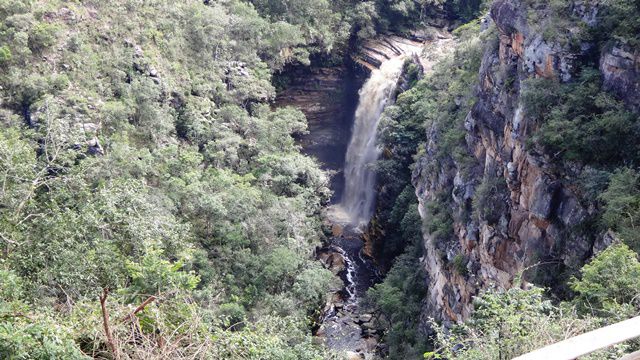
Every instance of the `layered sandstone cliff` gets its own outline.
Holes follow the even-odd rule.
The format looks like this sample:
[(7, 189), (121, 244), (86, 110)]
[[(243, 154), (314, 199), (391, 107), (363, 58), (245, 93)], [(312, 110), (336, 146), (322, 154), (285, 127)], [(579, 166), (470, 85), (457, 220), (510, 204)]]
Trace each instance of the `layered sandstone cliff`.
[[(472, 310), (473, 297), (491, 286), (506, 288), (513, 286), (516, 278), (548, 286), (560, 283), (594, 253), (606, 246), (609, 239), (606, 234), (589, 231), (589, 223), (596, 210), (591, 200), (581, 197), (571, 181), (584, 169), (580, 167), (558, 169), (558, 164), (551, 161), (552, 154), (537, 153), (527, 143), (539, 125), (523, 109), (521, 94), (524, 80), (534, 77), (555, 78), (564, 83), (575, 77), (578, 60), (594, 49), (592, 43), (570, 44), (545, 38), (540, 30), (540, 19), (532, 20), (525, 4), (518, 1), (498, 0), (492, 5), (490, 16), (498, 31), (498, 46), (487, 46), (482, 61), (476, 93), (477, 101), (464, 122), (466, 150), (472, 157), (474, 165), (460, 164), (453, 160), (443, 161), (435, 157), (439, 146), (438, 129), (427, 129), (427, 146), (413, 173), (413, 181), (420, 204), (421, 216), (428, 216), (424, 205), (444, 192), (449, 198), (448, 206), (454, 215), (453, 235), (447, 242), (438, 241), (430, 234), (424, 234), (425, 254), (421, 260), (427, 275), (428, 295), (423, 304), (422, 316), (424, 325), (431, 316), (447, 323), (466, 319)], [(637, 109), (640, 103), (638, 70), (639, 53), (618, 44), (613, 44), (604, 48), (600, 56), (600, 68), (604, 81), (604, 87), (621, 97), (630, 107)], [(496, 179), (503, 196), (493, 205), (492, 218), (473, 216), (473, 198), (484, 178)], [(576, 31), (582, 26), (591, 26), (599, 8), (584, 2), (575, 2), (573, 9), (575, 19), (568, 31)], [(544, 14), (545, 9), (537, 9), (538, 13)]]

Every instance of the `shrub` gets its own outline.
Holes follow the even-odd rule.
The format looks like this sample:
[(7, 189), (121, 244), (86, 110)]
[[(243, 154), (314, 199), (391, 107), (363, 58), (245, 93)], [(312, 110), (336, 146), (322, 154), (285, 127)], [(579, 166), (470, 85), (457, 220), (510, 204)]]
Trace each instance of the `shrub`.
[(70, 330), (59, 325), (52, 319), (34, 319), (28, 320), (11, 318), (12, 315), (8, 315), (11, 320), (7, 322), (5, 314), (0, 314), (5, 317), (0, 325), (0, 358), (7, 359), (35, 359), (39, 360), (52, 359), (87, 360), (91, 358), (83, 354), (74, 342)]
[(491, 174), (486, 174), (479, 186), (477, 187), (472, 201), (474, 214), (477, 219), (481, 221), (486, 221), (490, 224), (496, 224), (499, 220), (501, 215), (507, 210), (508, 194), (508, 190), (505, 179)]
[[(599, 327), (599, 319), (588, 317), (580, 317), (573, 308), (566, 303), (557, 306), (544, 296), (544, 289), (537, 288), (523, 289), (516, 287), (508, 290), (492, 289), (477, 297), (474, 302), (475, 310), (470, 319), (462, 325), (456, 325), (447, 330), (432, 322), (436, 331), (435, 342), (436, 351), (425, 354), (425, 359), (476, 360), (507, 360), (542, 347)], [(616, 358), (632, 349), (626, 344), (621, 344), (595, 353), (585, 357), (587, 359), (611, 359)]]
[(453, 219), (447, 198), (448, 194), (443, 192), (434, 200), (425, 203), (426, 215), (424, 218), (425, 229), (437, 243), (442, 242), (450, 238), (453, 234)]
[(537, 79), (525, 81), (523, 103), (528, 114), (541, 120), (542, 124), (538, 132), (534, 134), (533, 141), (555, 160), (577, 161), (586, 164), (594, 164), (606, 167), (611, 167), (630, 160), (634, 162), (639, 161), (640, 145), (636, 140), (640, 133), (640, 124), (634, 114), (624, 108), (624, 105), (602, 90), (600, 75), (597, 69), (584, 69), (577, 81), (567, 84), (559, 84), (552, 80), (543, 80)]
[(6, 63), (10, 61), (12, 57), (11, 51), (6, 45), (4, 46), (0, 46), (0, 64), (2, 64)]
[(6, 301), (8, 302), (17, 300), (21, 298), (23, 294), (23, 280), (14, 272), (10, 270), (6, 270), (0, 269), (0, 301)]
[(468, 273), (467, 265), (467, 261), (466, 257), (462, 254), (458, 254), (452, 259), (451, 263), (453, 267), (453, 268), (458, 274), (462, 276), (466, 276)]
[(635, 170), (628, 168), (618, 169), (611, 177), (609, 185), (605, 192), (600, 195), (599, 199), (605, 203), (604, 207), (603, 220), (606, 225), (618, 233), (624, 242), (637, 252), (640, 251), (640, 234), (637, 229), (640, 227), (640, 174)]
[(390, 359), (399, 359), (416, 358), (426, 349), (427, 339), (421, 336), (418, 330), (420, 319), (416, 315), (420, 310), (422, 300), (425, 295), (424, 276), (419, 260), (415, 255), (416, 251), (410, 245), (405, 253), (396, 258), (393, 266), (382, 283), (376, 285), (367, 292), (367, 300), (377, 307), (383, 315), (378, 325), (382, 325), (388, 329), (383, 341), (390, 346)]
[(40, 52), (54, 44), (56, 40), (56, 35), (59, 29), (57, 25), (46, 23), (39, 23), (32, 27), (29, 33), (29, 47), (32, 51), (36, 52)]
[(573, 278), (571, 282), (571, 288), (578, 294), (574, 301), (582, 311), (596, 315), (618, 319), (633, 315), (638, 310), (640, 290), (640, 264), (637, 259), (637, 254), (624, 244), (618, 244), (608, 248), (598, 255), (581, 269), (580, 279)]

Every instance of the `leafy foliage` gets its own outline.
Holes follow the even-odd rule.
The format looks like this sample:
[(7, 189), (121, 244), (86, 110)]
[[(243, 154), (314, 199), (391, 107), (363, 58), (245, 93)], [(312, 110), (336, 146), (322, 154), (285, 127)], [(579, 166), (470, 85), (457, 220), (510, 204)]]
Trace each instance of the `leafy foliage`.
[(567, 84), (558, 84), (553, 80), (538, 79), (525, 81), (523, 99), (525, 107), (530, 114), (539, 118), (542, 123), (540, 130), (535, 134), (533, 141), (554, 158), (611, 167), (626, 161), (639, 162), (635, 156), (638, 152), (636, 139), (640, 130), (640, 126), (635, 115), (624, 108), (623, 104), (601, 89), (600, 74), (595, 70), (583, 69), (578, 81)]
[(419, 334), (418, 327), (421, 320), (415, 315), (419, 313), (422, 299), (425, 295), (424, 280), (424, 274), (416, 265), (418, 261), (415, 248), (409, 247), (404, 254), (396, 258), (393, 266), (387, 275), (384, 282), (376, 285), (368, 291), (367, 297), (379, 311), (383, 315), (379, 325), (384, 326), (387, 330), (383, 340), (389, 345), (389, 359), (395, 359), (418, 358), (421, 353), (425, 351), (427, 344), (424, 338)]
[[(508, 359), (598, 327), (600, 319), (579, 317), (575, 310), (564, 304), (556, 306), (543, 296), (543, 290), (535, 287), (527, 290), (516, 288), (504, 291), (492, 290), (475, 299), (475, 311), (471, 319), (462, 325), (458, 325), (446, 332), (436, 324), (436, 351), (424, 354), (426, 359), (436, 359), (440, 358), (473, 360)], [(590, 359), (615, 359), (629, 349), (628, 345), (619, 345), (613, 348), (584, 357)]]
[(505, 179), (501, 177), (498, 177), (493, 174), (486, 174), (481, 183), (477, 187), (473, 199), (473, 207), (475, 215), (478, 219), (486, 220), (490, 224), (496, 224), (500, 219), (498, 217), (506, 211), (508, 198), (508, 191)]
[(623, 244), (609, 247), (582, 268), (580, 280), (574, 278), (571, 285), (573, 291), (578, 294), (574, 300), (583, 311), (590, 312), (601, 316), (613, 318), (622, 318), (636, 314), (638, 307), (638, 297), (640, 286), (640, 265), (636, 253)]
[[(618, 321), (637, 315), (638, 272), (640, 268), (636, 253), (623, 244), (617, 244), (610, 247), (599, 254), (588, 264), (581, 269), (581, 280), (573, 278), (571, 287), (577, 294), (574, 300), (557, 304), (552, 303), (545, 295), (543, 289), (532, 287), (525, 289), (517, 287), (507, 290), (492, 289), (476, 298), (474, 304), (475, 309), (470, 320), (447, 331), (435, 324), (437, 351), (424, 356), (435, 360), (440, 356), (449, 359), (510, 359), (516, 356), (602, 326), (609, 323)], [(615, 359), (636, 348), (638, 344), (634, 342), (628, 342), (585, 356), (589, 359)]]
[(598, 26), (594, 31), (597, 32), (596, 36), (608, 37), (612, 35), (616, 38), (633, 46), (640, 46), (640, 39), (638, 35), (640, 32), (640, 5), (637, 1), (612, 0), (603, 4), (602, 14)]
[(600, 195), (600, 199), (604, 201), (605, 205), (605, 210), (603, 216), (603, 220), (606, 225), (618, 233), (624, 242), (637, 252), (640, 251), (640, 238), (636, 229), (640, 222), (640, 175), (637, 171), (628, 168), (618, 169), (610, 178), (610, 181), (607, 189)]
[[(322, 38), (334, 33), (327, 28), (311, 29), (307, 20), (286, 21), (267, 18), (248, 2), (164, 1), (143, 4), (127, 0), (101, 2), (25, 1), (0, 1), (0, 181), (3, 185), (0, 194), (0, 358), (113, 358), (197, 358), (321, 359), (333, 356), (310, 341), (310, 326), (334, 277), (311, 258), (313, 248), (321, 236), (318, 210), (329, 199), (328, 178), (313, 159), (301, 155), (293, 137), (306, 131), (306, 120), (299, 110), (270, 108), (268, 102), (275, 96), (270, 76), (289, 62), (307, 63), (311, 53), (329, 50), (343, 39)], [(104, 329), (99, 297), (103, 298), (111, 323), (111, 340)]]

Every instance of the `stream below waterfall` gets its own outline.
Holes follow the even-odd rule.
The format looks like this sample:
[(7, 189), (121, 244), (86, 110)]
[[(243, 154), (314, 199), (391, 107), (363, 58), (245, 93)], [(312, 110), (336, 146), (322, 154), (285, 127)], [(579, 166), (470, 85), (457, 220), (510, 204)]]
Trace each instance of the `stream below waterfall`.
[(381, 280), (381, 276), (373, 260), (362, 252), (364, 243), (361, 235), (353, 229), (331, 239), (330, 245), (324, 250), (329, 253), (342, 258), (340, 262), (343, 267), (339, 274), (346, 286), (336, 294), (325, 311), (321, 327), (317, 334), (324, 337), (326, 345), (335, 350), (342, 351), (350, 351), (356, 353), (372, 353), (378, 343), (379, 337), (372, 321), (372, 315), (364, 313), (361, 307), (360, 300), (371, 286)]

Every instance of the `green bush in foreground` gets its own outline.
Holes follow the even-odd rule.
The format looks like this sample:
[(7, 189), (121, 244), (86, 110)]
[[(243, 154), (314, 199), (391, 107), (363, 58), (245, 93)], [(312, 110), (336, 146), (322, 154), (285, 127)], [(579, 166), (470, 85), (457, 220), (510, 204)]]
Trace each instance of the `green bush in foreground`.
[[(545, 296), (543, 289), (532, 287), (528, 289), (517, 287), (507, 290), (490, 290), (475, 299), (474, 305), (475, 309), (470, 320), (446, 330), (434, 323), (436, 351), (424, 354), (427, 359), (493, 360), (498, 359), (509, 359), (536, 349), (639, 314), (637, 300), (640, 289), (640, 264), (637, 259), (637, 254), (622, 243), (609, 247), (581, 269), (581, 278), (572, 280), (571, 289), (577, 293), (576, 298), (572, 301), (555, 304)], [(632, 341), (611, 347), (586, 356), (585, 359), (618, 359), (622, 354), (630, 352), (637, 348), (638, 344)]]

